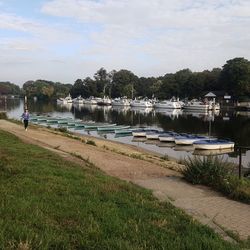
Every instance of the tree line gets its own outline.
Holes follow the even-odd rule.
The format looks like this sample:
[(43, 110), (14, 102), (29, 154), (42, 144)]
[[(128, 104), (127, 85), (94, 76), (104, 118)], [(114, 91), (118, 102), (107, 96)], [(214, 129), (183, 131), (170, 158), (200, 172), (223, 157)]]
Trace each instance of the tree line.
[(137, 96), (148, 97), (155, 97), (161, 99), (171, 98), (173, 96), (181, 98), (195, 98), (203, 96), (205, 92), (212, 91), (219, 91), (224, 92), (237, 98), (250, 98), (250, 62), (244, 58), (235, 58), (226, 62), (226, 64), (222, 68), (215, 68), (210, 71), (206, 70), (201, 72), (193, 72), (189, 69), (184, 69), (174, 73), (169, 73), (159, 77), (138, 77), (133, 72), (124, 69), (117, 71), (114, 70), (110, 72), (103, 68), (99, 69), (95, 74), (93, 78), (88, 77), (84, 79), (77, 79), (71, 89), (70, 93), (74, 96), (80, 95), (84, 97), (95, 96), (102, 96), (107, 95), (113, 98), (121, 96), (126, 96), (130, 98)]
[(55, 99), (59, 97), (65, 97), (69, 93), (74, 97), (81, 96), (86, 98), (90, 96), (95, 96), (100, 97), (105, 96), (109, 96), (113, 98), (122, 96), (126, 96), (132, 98), (140, 96), (149, 98), (154, 97), (160, 99), (167, 99), (173, 96), (181, 98), (195, 98), (203, 96), (206, 92), (213, 91), (220, 91), (233, 96), (238, 99), (250, 99), (250, 61), (244, 58), (235, 58), (227, 61), (223, 68), (215, 68), (211, 70), (205, 70), (201, 72), (193, 72), (189, 69), (185, 69), (172, 73), (168, 73), (163, 76), (155, 77), (139, 77), (129, 70), (123, 69), (118, 71), (114, 70), (109, 72), (104, 68), (99, 69), (94, 75), (93, 78), (89, 77), (75, 80), (74, 84), (65, 84), (44, 80), (28, 81), (24, 83), (22, 89), (9, 82), (5, 83), (0, 83), (0, 94), (18, 94), (18, 93), (32, 97), (36, 96), (39, 99)]

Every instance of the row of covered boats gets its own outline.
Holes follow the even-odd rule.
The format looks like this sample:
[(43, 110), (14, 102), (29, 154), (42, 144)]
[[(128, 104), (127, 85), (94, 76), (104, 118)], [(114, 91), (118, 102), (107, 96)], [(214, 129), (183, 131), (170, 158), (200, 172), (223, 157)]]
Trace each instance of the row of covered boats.
[(174, 109), (184, 109), (196, 111), (220, 110), (220, 105), (213, 100), (211, 101), (204, 101), (206, 102), (200, 100), (194, 99), (190, 101), (183, 102), (178, 99), (172, 98), (170, 100), (166, 100), (144, 99), (136, 99), (132, 100), (125, 97), (122, 97), (111, 99), (108, 97), (98, 98), (100, 97), (90, 97), (85, 99), (80, 96), (73, 99), (70, 95), (65, 98), (61, 98), (57, 99), (57, 104), (64, 104), (73, 103), (79, 105), (85, 104), (90, 105), (101, 105), (110, 106), (108, 105), (123, 107), (132, 106), (130, 107), (150, 108), (155, 107), (153, 108)]
[(228, 140), (224, 140), (215, 138), (208, 136), (202, 135), (198, 135), (183, 133), (177, 133), (173, 131), (164, 131), (156, 129), (149, 128), (145, 128), (131, 127), (128, 125), (118, 125), (114, 123), (100, 123), (92, 121), (84, 121), (76, 119), (68, 118), (54, 117), (42, 116), (38, 116), (32, 115), (30, 119), (32, 123), (44, 123), (48, 125), (55, 124), (59, 126), (64, 126), (68, 128), (80, 129), (91, 130), (95, 130), (99, 133), (114, 133), (116, 137), (125, 136), (133, 136), (134, 138), (138, 138), (143, 137), (148, 140), (158, 140), (162, 143), (174, 143), (177, 145), (193, 145), (194, 149), (205, 150), (229, 149), (234, 149), (234, 142)]

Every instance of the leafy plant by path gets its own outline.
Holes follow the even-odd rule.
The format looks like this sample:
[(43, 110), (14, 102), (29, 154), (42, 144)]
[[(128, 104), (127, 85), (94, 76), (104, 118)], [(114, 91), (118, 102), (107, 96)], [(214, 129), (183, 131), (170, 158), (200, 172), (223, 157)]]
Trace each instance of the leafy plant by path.
[(246, 178), (239, 179), (238, 177), (234, 175), (234, 166), (230, 163), (217, 156), (209, 156), (201, 158), (199, 157), (188, 158), (185, 162), (186, 168), (184, 168), (182, 172), (186, 180), (194, 184), (203, 184), (213, 188), (216, 190), (221, 192), (231, 198), (237, 200), (245, 202), (250, 204), (250, 181)]

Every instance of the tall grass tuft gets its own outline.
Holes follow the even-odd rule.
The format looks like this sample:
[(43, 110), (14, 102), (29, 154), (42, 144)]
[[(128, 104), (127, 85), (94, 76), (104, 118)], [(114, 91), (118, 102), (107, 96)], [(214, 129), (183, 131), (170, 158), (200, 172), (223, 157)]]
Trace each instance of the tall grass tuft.
[(194, 157), (193, 158), (189, 157), (185, 162), (186, 168), (184, 168), (182, 172), (185, 179), (193, 184), (203, 184), (213, 188), (216, 190), (221, 192), (229, 197), (233, 199), (242, 201), (250, 204), (250, 181), (246, 178), (239, 179), (234, 173), (234, 168), (233, 164), (223, 160), (223, 158), (215, 156), (209, 156), (204, 158)]
[(183, 171), (183, 172), (185, 179), (194, 184), (200, 184), (213, 185), (214, 183), (221, 182), (222, 179), (229, 174), (231, 174), (233, 170), (232, 165), (222, 159), (223, 158), (209, 156), (203, 158), (195, 157), (192, 158), (190, 157), (183, 163), (187, 166), (186, 167)]
[(8, 117), (7, 118), (7, 113), (5, 112), (0, 112), (0, 119), (7, 119)]

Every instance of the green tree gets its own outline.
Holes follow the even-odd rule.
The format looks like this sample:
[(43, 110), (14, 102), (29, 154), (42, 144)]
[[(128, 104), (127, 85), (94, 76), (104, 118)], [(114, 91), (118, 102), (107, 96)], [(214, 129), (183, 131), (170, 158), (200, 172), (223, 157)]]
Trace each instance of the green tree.
[(112, 97), (126, 96), (130, 98), (132, 98), (132, 94), (135, 96), (137, 90), (138, 78), (137, 76), (130, 71), (123, 69), (114, 73), (112, 83)]
[(233, 58), (235, 59), (228, 60), (224, 66), (223, 67), (220, 77), (220, 82), (226, 91), (232, 95), (241, 96), (246, 96), (250, 97), (250, 63), (247, 59), (241, 58)]

